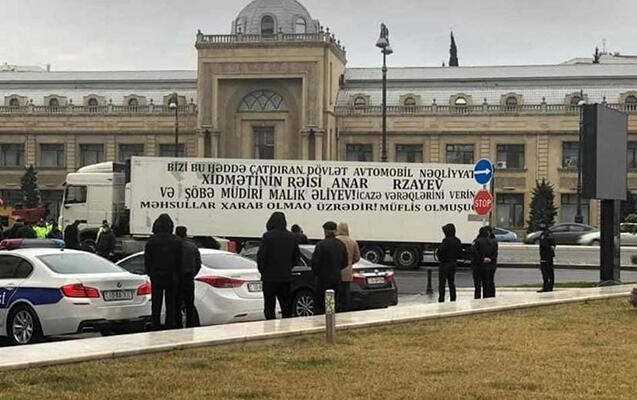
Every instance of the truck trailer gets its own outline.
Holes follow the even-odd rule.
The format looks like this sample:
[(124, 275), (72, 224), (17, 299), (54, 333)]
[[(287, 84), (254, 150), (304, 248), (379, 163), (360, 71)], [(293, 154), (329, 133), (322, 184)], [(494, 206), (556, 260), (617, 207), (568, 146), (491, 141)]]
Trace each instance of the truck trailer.
[(426, 252), (434, 250), (443, 238), (441, 227), (449, 222), (455, 224), (458, 238), (467, 246), (471, 243), (484, 222), (473, 210), (473, 197), (482, 187), (475, 181), (473, 165), (452, 164), (390, 163), (322, 161), (173, 158), (165, 157), (133, 157), (128, 166), (112, 163), (104, 163), (85, 167), (67, 175), (65, 194), (60, 218), (63, 226), (80, 219), (83, 240), (91, 240), (103, 220), (109, 221), (122, 239), (123, 253), (137, 252), (151, 234), (153, 221), (162, 213), (170, 214), (176, 225), (186, 226), (190, 235), (201, 238), (220, 237), (236, 243), (238, 247), (261, 238), (270, 215), (277, 210), (285, 213), (289, 225), (298, 224), (311, 241), (323, 239), (322, 225), (327, 221), (349, 223), (351, 236), (358, 241), (363, 256), (373, 262), (381, 263), (389, 254), (398, 268), (416, 268)]

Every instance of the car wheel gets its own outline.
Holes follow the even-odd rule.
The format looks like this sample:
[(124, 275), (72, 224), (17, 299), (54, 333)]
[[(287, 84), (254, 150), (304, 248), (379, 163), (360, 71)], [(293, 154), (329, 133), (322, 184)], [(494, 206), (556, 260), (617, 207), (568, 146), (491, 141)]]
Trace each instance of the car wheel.
[(364, 246), (361, 251), (361, 256), (367, 260), (373, 263), (380, 264), (384, 261), (384, 257), (385, 253), (381, 247), (377, 246)]
[(314, 316), (314, 297), (313, 293), (308, 290), (303, 290), (296, 293), (294, 299), (293, 303), (294, 309), (294, 315), (298, 317), (310, 316)]
[(399, 269), (413, 269), (419, 266), (420, 260), (420, 252), (417, 248), (413, 247), (398, 247), (393, 255), (393, 259), (395, 266)]
[(23, 345), (35, 343), (42, 339), (42, 333), (40, 324), (37, 315), (31, 307), (22, 304), (17, 306), (12, 310), (8, 320), (8, 327), (7, 331), (10, 343), (14, 345)]
[(593, 246), (598, 246), (598, 248), (601, 244), (601, 241), (597, 239), (596, 239), (592, 241), (590, 245)]

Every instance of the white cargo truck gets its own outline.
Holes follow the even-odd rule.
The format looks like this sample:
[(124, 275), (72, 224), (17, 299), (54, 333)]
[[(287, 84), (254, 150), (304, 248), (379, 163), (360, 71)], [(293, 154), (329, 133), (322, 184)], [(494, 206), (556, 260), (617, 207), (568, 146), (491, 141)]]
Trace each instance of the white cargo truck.
[[(127, 234), (131, 242), (138, 244), (151, 234), (153, 221), (162, 213), (170, 214), (176, 225), (185, 225), (191, 235), (202, 237), (221, 237), (242, 244), (248, 241), (258, 240), (266, 229), (266, 222), (273, 211), (284, 211), (289, 225), (299, 224), (310, 240), (320, 240), (323, 236), (322, 224), (327, 221), (348, 222), (352, 236), (357, 240), (365, 258), (379, 263), (389, 254), (398, 268), (412, 268), (418, 266), (424, 252), (435, 248), (442, 239), (441, 226), (454, 222), (460, 240), (468, 246), (475, 237), (484, 220), (477, 218), (473, 209), (474, 194), (482, 188), (474, 179), (473, 165), (307, 161), (133, 157), (130, 164), (130, 181), (126, 169), (111, 162), (87, 167), (68, 175), (62, 214), (64, 226), (78, 219), (86, 222), (82, 227), (87, 236), (105, 219), (113, 223), (120, 234)], [(134, 248), (126, 242), (123, 246), (130, 252)]]

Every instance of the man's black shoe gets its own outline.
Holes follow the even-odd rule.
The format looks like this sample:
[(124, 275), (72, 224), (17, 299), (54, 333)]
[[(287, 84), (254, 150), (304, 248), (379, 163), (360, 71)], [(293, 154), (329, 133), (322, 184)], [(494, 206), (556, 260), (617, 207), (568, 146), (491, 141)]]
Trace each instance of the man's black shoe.
[(541, 289), (543, 290), (538, 290), (537, 293), (543, 293), (548, 291)]

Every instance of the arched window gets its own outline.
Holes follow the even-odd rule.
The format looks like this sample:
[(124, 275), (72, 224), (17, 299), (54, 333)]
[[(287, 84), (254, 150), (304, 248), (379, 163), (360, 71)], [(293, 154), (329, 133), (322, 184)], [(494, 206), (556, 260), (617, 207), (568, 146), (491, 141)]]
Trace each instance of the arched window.
[(404, 107), (408, 107), (412, 108), (416, 106), (416, 99), (413, 97), (410, 96), (406, 98), (405, 99), (403, 103)]
[(93, 98), (90, 98), (87, 103), (89, 108), (89, 111), (92, 112), (97, 112), (98, 108), (98, 103), (97, 99)]
[(59, 105), (59, 103), (58, 99), (54, 98), (53, 98), (49, 100), (49, 106), (50, 110), (54, 112), (58, 111)]
[(514, 96), (510, 96), (506, 98), (505, 103), (506, 109), (509, 111), (513, 111), (517, 109), (518, 105), (518, 99)]
[(572, 96), (570, 100), (570, 105), (574, 107), (578, 106), (578, 104), (581, 100), (582, 102), (582, 97), (575, 95), (576, 96)]
[(461, 96), (455, 99), (454, 104), (456, 111), (462, 113), (466, 112), (468, 103), (466, 98), (465, 98)]
[(364, 108), (367, 104), (367, 102), (365, 98), (361, 96), (359, 96), (355, 98), (354, 103), (354, 108), (359, 109)]
[(637, 111), (637, 96), (633, 95), (628, 95), (625, 100), (626, 110), (631, 111)]
[(307, 28), (305, 19), (301, 17), (298, 17), (295, 22), (295, 33), (298, 34), (305, 34), (306, 32), (306, 28)]
[(238, 18), (235, 23), (235, 32), (238, 33), (245, 33), (245, 26), (244, 21), (242, 18)]
[(9, 102), (9, 106), (12, 107), (18, 107), (20, 106), (19, 101), (17, 98), (11, 98)]
[(261, 23), (261, 34), (264, 35), (273, 35), (275, 32), (275, 27), (274, 20), (272, 16), (267, 15), (262, 18)]
[(137, 111), (137, 110), (139, 103), (137, 98), (132, 98), (128, 100), (128, 106), (131, 111)]
[(258, 90), (249, 94), (240, 102), (238, 110), (244, 112), (253, 112), (276, 111), (287, 111), (288, 107), (285, 101), (278, 93), (268, 90)]

